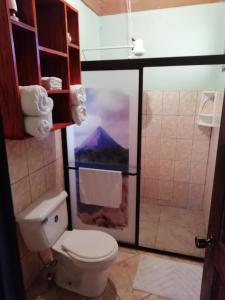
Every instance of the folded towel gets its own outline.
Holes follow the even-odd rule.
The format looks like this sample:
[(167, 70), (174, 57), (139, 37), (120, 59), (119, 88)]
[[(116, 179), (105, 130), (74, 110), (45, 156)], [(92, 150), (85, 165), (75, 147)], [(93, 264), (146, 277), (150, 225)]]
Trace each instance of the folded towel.
[(17, 5), (16, 0), (8, 0), (9, 9), (11, 9), (17, 12), (18, 8), (17, 10)]
[(42, 77), (41, 79), (41, 83), (43, 87), (44, 87), (48, 90), (62, 89), (62, 79), (61, 79), (57, 77)]
[(41, 140), (47, 137), (49, 134), (53, 126), (52, 119), (52, 113), (49, 113), (48, 115), (36, 117), (28, 117), (30, 116), (24, 117), (24, 120), (25, 132), (38, 139)]
[(70, 88), (71, 95), (72, 101), (72, 105), (82, 105), (86, 100), (86, 95), (85, 88), (81, 85), (71, 85)]
[(113, 171), (96, 169), (84, 168), (79, 168), (79, 179), (80, 199), (81, 203), (91, 205), (95, 205), (114, 208), (119, 208), (122, 201), (122, 173), (119, 171)]
[(48, 114), (52, 111), (53, 107), (53, 101), (52, 99), (48, 97), (47, 91), (41, 86), (37, 85), (30, 85), (32, 86), (28, 86), (20, 87), (21, 103), (22, 110), (24, 115), (29, 116), (39, 116)]
[(72, 107), (72, 115), (73, 121), (74, 121), (76, 125), (80, 125), (85, 121), (87, 116), (86, 107), (83, 105), (75, 106), (74, 104)]

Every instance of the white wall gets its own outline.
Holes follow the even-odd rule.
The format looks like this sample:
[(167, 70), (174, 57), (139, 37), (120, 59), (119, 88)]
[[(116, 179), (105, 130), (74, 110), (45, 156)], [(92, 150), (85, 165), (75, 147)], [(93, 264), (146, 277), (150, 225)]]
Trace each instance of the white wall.
[[(85, 48), (98, 47), (100, 46), (100, 18), (90, 9), (80, 0), (66, 0), (67, 2), (76, 8), (79, 12), (80, 37), (80, 47), (81, 49)], [(87, 60), (94, 60), (99, 59), (99, 53), (97, 52), (88, 52), (87, 55)], [(81, 50), (81, 59), (84, 60), (83, 54)]]
[[(225, 2), (222, 3), (190, 6), (166, 9), (152, 10), (132, 13), (134, 32), (134, 37), (143, 39), (145, 44), (146, 52), (145, 57), (187, 56), (195, 55), (222, 54), (224, 49), (225, 27)], [(100, 36), (101, 42), (101, 46), (105, 46), (127, 44), (128, 40), (127, 25), (127, 14), (121, 14), (101, 17), (101, 32)], [(102, 58), (105, 59), (127, 58), (127, 51), (102, 51)]]

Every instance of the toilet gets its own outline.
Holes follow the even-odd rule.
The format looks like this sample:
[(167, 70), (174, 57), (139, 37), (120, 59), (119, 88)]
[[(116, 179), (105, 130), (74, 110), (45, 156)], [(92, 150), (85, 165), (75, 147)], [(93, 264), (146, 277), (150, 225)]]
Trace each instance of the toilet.
[(68, 195), (65, 191), (59, 191), (53, 190), (44, 194), (27, 208), (16, 216), (22, 236), (29, 250), (34, 251), (42, 251), (50, 247), (57, 261), (56, 280), (56, 284), (61, 287), (77, 293), (83, 296), (90, 297), (99, 297), (103, 292), (107, 283), (107, 270), (116, 258), (118, 251), (118, 245), (116, 240), (108, 234), (97, 230), (74, 230), (70, 231), (66, 230), (68, 223), (68, 219), (66, 199)]

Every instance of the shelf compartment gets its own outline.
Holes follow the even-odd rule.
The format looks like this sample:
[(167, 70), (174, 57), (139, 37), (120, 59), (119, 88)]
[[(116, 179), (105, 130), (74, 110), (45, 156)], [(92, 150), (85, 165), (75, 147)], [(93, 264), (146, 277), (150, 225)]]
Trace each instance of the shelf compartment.
[(20, 22), (31, 26), (34, 27), (36, 26), (34, 15), (34, 0), (16, 0), (17, 4), (18, 11), (16, 14), (16, 15), (19, 19)]
[(71, 43), (68, 44), (69, 47), (74, 49), (79, 50), (80, 48), (78, 45)]
[(74, 10), (72, 10), (68, 5), (67, 7), (67, 26), (68, 31), (71, 35), (72, 39), (72, 44), (79, 45), (79, 26), (78, 13)]
[(53, 115), (53, 122), (54, 124), (61, 123), (72, 123), (71, 106), (70, 94), (55, 94), (50, 96), (52, 98), (54, 102)]
[(28, 25), (20, 21), (12, 20), (11, 21), (11, 22), (14, 27), (18, 27), (18, 30), (26, 30), (34, 32), (36, 32), (36, 31), (35, 27)]
[(68, 126), (75, 124), (71, 122), (68, 123), (55, 123), (53, 126), (52, 131), (65, 128)]
[(26, 86), (26, 85), (39, 84), (39, 77), (40, 73), (38, 60), (38, 56), (36, 44), (36, 36), (34, 32), (25, 30), (20, 30), (20, 28), (16, 26), (12, 26), (13, 32), (14, 47), (18, 77), (19, 85)]
[(39, 45), (44, 47), (65, 53), (67, 52), (66, 26), (65, 5), (62, 1), (44, 1), (36, 0), (36, 7), (37, 21), (38, 29)]
[(49, 95), (51, 95), (54, 94), (52, 95), (57, 94), (68, 94), (71, 92), (68, 90), (47, 90), (48, 94)]
[(43, 77), (57, 77), (61, 79), (62, 79), (62, 86), (63, 90), (68, 90), (69, 88), (68, 68), (68, 59), (64, 57), (56, 56), (46, 56), (45, 53), (41, 52), (40, 51), (41, 75)]
[(61, 52), (62, 51), (57, 51), (52, 49), (40, 46), (39, 47), (39, 51), (40, 51), (43, 53), (40, 55), (45, 56), (57, 56), (64, 57), (68, 57), (67, 53)]
[(80, 84), (81, 82), (81, 71), (80, 58), (80, 54), (79, 50), (73, 48), (69, 48), (69, 58), (70, 76), (70, 83), (73, 84)]

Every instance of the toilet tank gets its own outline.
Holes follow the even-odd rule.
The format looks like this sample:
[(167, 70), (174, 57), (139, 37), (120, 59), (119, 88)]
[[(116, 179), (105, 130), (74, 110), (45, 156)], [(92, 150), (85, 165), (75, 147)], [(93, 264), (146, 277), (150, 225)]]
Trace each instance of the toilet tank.
[(64, 232), (67, 227), (68, 223), (68, 217), (67, 210), (66, 199), (68, 195), (66, 191), (51, 190), (41, 196), (38, 200), (33, 203), (27, 208), (16, 216), (16, 221), (18, 222), (21, 233), (24, 241), (28, 249), (32, 251), (41, 251), (51, 247)]

